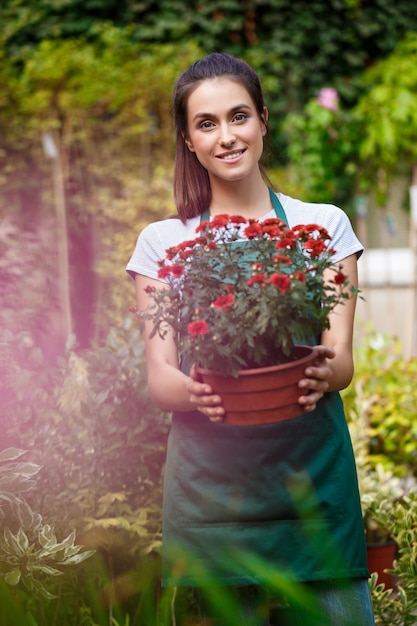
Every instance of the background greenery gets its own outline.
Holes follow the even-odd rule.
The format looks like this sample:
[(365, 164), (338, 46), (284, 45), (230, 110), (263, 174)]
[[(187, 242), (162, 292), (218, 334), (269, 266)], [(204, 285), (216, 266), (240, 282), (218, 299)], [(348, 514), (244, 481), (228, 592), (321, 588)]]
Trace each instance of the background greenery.
[[(0, 618), (5, 625), (140, 625), (171, 623), (171, 597), (159, 589), (159, 571), (161, 479), (169, 417), (155, 410), (148, 398), (141, 339), (128, 309), (134, 300), (133, 284), (123, 271), (140, 230), (146, 223), (175, 212), (171, 193), (173, 150), (170, 99), (175, 78), (194, 60), (212, 50), (224, 50), (245, 57), (260, 74), (270, 111), (272, 140), (270, 172), (278, 187), (307, 199), (335, 202), (353, 214), (355, 196), (376, 186), (382, 198), (390, 177), (399, 172), (410, 177), (416, 159), (417, 13), (409, 0), (310, 0), (175, 2), (95, 0), (3, 0), (0, 10), (0, 338), (0, 407), (1, 449), (25, 450), (24, 460), (39, 469), (30, 477), (22, 466), (9, 467), (0, 486), (0, 547), (14, 567), (2, 569)], [(358, 356), (357, 383), (345, 395), (349, 415), (366, 417), (367, 460), (374, 469), (379, 462), (402, 478), (416, 475), (415, 428), (413, 421), (415, 362), (404, 363), (394, 348), (366, 346)], [(37, 555), (42, 539), (51, 554), (67, 537), (70, 551), (75, 530), (77, 544), (96, 551), (84, 561), (63, 568), (60, 575), (25, 565), (25, 550)], [(325, 110), (315, 100), (320, 88), (334, 86), (340, 95), (338, 111)], [(190, 623), (194, 608), (187, 593), (176, 597), (178, 623)], [(10, 494), (10, 480), (15, 486), (30, 478), (30, 490)], [(45, 140), (53, 139), (58, 155), (51, 159), (45, 151)], [(45, 600), (43, 590), (59, 599)], [(50, 534), (39, 531), (49, 524)]]

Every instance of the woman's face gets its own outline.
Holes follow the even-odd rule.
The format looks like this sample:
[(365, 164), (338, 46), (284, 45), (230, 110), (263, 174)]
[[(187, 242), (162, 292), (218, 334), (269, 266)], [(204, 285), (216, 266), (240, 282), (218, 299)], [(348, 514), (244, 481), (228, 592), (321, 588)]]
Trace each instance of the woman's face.
[(249, 93), (242, 84), (227, 78), (216, 78), (203, 81), (189, 96), (187, 111), (188, 136), (186, 140), (189, 149), (195, 153), (199, 161), (208, 172), (210, 178), (233, 181), (242, 179), (251, 174), (255, 168), (259, 168), (258, 163), (263, 151), (263, 138), (266, 133), (267, 110), (264, 111), (265, 122), (260, 119)]

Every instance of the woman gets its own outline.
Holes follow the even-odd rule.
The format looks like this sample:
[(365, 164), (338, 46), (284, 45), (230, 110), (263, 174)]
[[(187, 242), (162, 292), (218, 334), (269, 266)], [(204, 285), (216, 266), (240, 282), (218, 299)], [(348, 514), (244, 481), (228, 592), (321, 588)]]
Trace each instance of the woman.
[[(221, 398), (182, 363), (172, 334), (162, 339), (144, 332), (150, 395), (159, 408), (173, 412), (164, 481), (163, 546), (164, 585), (193, 586), (204, 624), (268, 626), (266, 587), (280, 588), (290, 604), (290, 625), (369, 626), (374, 623), (369, 592), (364, 535), (354, 460), (339, 392), (350, 383), (353, 373), (352, 339), (355, 304), (353, 297), (332, 312), (330, 329), (323, 331), (315, 364), (307, 368), (300, 384), (300, 416), (288, 422), (242, 428), (221, 424), (224, 413)], [(135, 279), (138, 310), (144, 310), (149, 302), (145, 287), (164, 287), (158, 277), (158, 260), (163, 259), (167, 248), (193, 237), (203, 211), (208, 208), (211, 216), (225, 213), (260, 219), (282, 214), (290, 226), (302, 223), (318, 223), (330, 232), (337, 261), (353, 286), (357, 284), (357, 259), (363, 250), (343, 212), (335, 206), (303, 203), (281, 193), (269, 195), (269, 182), (260, 163), (268, 130), (268, 113), (257, 74), (249, 65), (229, 55), (214, 53), (192, 65), (178, 80), (174, 94), (174, 113), (176, 128), (176, 161), (174, 191), (179, 218), (153, 223), (143, 230), (127, 269)], [(234, 609), (228, 613), (221, 609), (226, 590), (234, 600)]]

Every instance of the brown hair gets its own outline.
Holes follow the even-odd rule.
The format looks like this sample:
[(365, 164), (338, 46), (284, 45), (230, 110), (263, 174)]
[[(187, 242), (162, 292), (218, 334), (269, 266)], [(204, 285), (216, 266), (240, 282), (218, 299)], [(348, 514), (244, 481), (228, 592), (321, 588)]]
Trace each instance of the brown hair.
[[(173, 110), (176, 138), (176, 151), (174, 177), (174, 197), (179, 217), (184, 222), (188, 219), (199, 215), (210, 206), (212, 197), (208, 173), (198, 160), (195, 153), (190, 151), (184, 141), (188, 137), (187, 116), (187, 107), (188, 99), (193, 90), (204, 80), (225, 76), (242, 84), (247, 90), (254, 103), (259, 117), (267, 127), (264, 115), (264, 99), (261, 85), (258, 76), (252, 67), (242, 60), (225, 53), (213, 53), (197, 61), (188, 68), (179, 78), (174, 89), (173, 100)], [(266, 184), (272, 186), (261, 164), (261, 172)]]

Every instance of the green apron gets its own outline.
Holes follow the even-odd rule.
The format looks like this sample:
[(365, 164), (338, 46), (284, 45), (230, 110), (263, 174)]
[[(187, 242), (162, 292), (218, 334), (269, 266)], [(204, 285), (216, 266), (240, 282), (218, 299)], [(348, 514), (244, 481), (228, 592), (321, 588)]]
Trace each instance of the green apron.
[[(168, 442), (164, 481), (163, 525), (163, 585), (205, 586), (210, 584), (237, 585), (267, 584), (271, 576), (281, 576), (288, 581), (308, 581), (368, 577), (364, 530), (354, 457), (341, 399), (338, 392), (326, 393), (318, 403), (314, 412), (301, 414), (292, 420), (266, 425), (244, 427), (213, 423), (199, 412), (174, 412)], [(287, 222), (284, 210), (276, 195), (270, 192), (277, 217)], [(207, 212), (202, 219), (210, 217)]]

